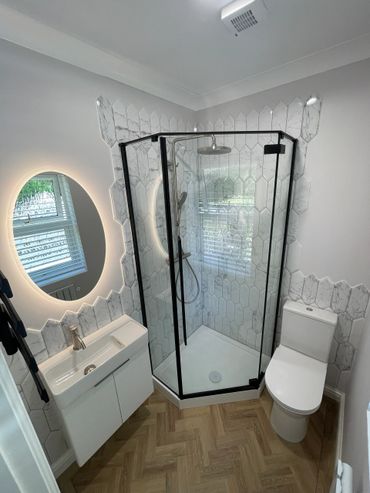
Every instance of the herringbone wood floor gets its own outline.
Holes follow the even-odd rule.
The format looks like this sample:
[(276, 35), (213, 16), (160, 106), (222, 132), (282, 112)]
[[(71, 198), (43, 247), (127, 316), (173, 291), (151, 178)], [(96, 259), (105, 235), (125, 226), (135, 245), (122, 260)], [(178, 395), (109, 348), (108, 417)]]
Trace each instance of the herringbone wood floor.
[(79, 470), (75, 464), (58, 479), (62, 493), (222, 493), (328, 493), (334, 463), (337, 423), (337, 406), (334, 401), (324, 398), (321, 408), (311, 419), (307, 436), (301, 444), (290, 444), (280, 439), (271, 428), (269, 418), (272, 402), (266, 390), (259, 400), (247, 401), (189, 409), (180, 411), (159, 393), (154, 393), (90, 460)]

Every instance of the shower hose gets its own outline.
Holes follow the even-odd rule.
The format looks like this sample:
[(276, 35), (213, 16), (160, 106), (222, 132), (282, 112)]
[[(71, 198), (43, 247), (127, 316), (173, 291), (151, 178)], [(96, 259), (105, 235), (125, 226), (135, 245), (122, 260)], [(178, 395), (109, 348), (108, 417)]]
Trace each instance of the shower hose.
[[(200, 290), (200, 286), (199, 281), (195, 272), (193, 268), (187, 258), (185, 258), (185, 262), (186, 262), (196, 282), (197, 290), (195, 296), (190, 300), (184, 300), (185, 305), (186, 304), (190, 304), (194, 302), (197, 298), (199, 296)], [(176, 285), (177, 287), (180, 272), (179, 268), (176, 275)], [(181, 302), (181, 297), (178, 296), (178, 292), (176, 287), (176, 295), (177, 299)]]

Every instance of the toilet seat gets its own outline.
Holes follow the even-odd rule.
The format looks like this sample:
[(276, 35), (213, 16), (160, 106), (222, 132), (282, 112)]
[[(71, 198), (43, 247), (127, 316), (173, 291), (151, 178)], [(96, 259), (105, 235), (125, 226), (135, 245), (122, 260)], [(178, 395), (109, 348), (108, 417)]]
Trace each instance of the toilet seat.
[(301, 415), (309, 415), (315, 412), (320, 406), (324, 388), (327, 366), (328, 365), (282, 345), (280, 345), (276, 350), (266, 370), (265, 381), (268, 390), (273, 398), (285, 409), (289, 412)]

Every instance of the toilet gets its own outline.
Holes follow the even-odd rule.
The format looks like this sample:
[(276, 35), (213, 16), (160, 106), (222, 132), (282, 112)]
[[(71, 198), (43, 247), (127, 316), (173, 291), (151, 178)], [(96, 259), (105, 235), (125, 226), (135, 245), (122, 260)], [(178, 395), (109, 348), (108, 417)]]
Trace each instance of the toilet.
[(337, 314), (288, 300), (284, 305), (282, 321), (281, 340), (267, 368), (265, 376), (265, 384), (274, 402), (271, 413), (270, 420), (272, 427), (279, 436), (287, 441), (296, 443), (302, 441), (306, 435), (309, 416), (315, 412), (320, 406), (322, 399), (331, 344), (337, 321)]

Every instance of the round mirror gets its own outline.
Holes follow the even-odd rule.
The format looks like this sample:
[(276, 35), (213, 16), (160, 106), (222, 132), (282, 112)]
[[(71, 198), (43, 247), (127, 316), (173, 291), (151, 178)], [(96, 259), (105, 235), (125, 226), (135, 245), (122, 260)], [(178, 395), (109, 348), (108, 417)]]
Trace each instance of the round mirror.
[(77, 182), (63, 174), (55, 172), (47, 172), (32, 177), (22, 188), (18, 195), (13, 213), (13, 231), (15, 243), (19, 258), (26, 272), (35, 284), (51, 296), (63, 300), (76, 300), (88, 294), (98, 282), (103, 269), (105, 258), (105, 238), (101, 219), (93, 202), (87, 193)]

